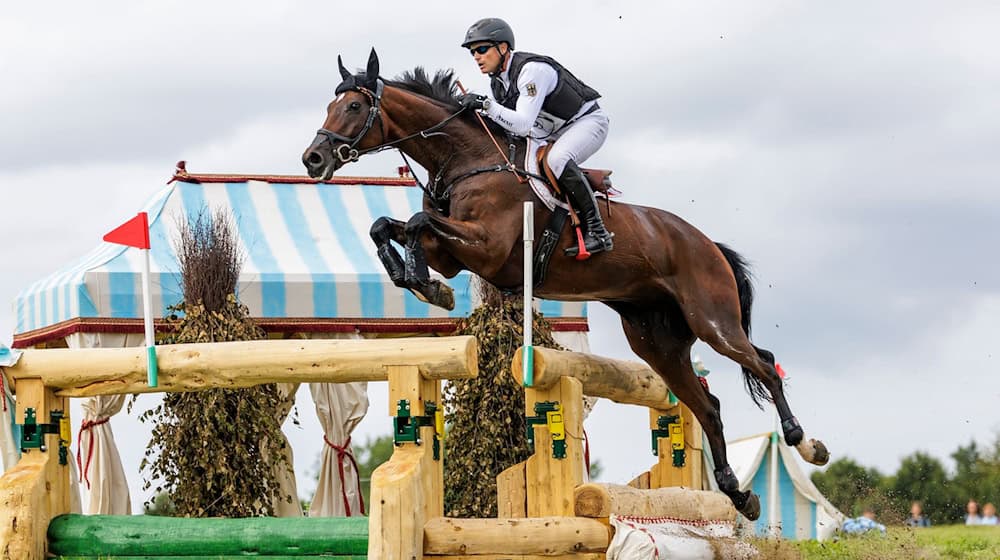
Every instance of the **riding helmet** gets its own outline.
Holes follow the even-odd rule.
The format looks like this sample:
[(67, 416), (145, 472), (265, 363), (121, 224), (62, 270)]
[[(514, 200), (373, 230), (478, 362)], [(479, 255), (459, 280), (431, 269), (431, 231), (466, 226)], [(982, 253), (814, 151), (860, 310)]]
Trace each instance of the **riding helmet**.
[(472, 44), (479, 42), (488, 42), (497, 43), (505, 42), (509, 44), (510, 49), (514, 50), (514, 34), (510, 26), (503, 20), (496, 18), (485, 18), (474, 23), (468, 30), (465, 36), (465, 39), (461, 46), (466, 49)]

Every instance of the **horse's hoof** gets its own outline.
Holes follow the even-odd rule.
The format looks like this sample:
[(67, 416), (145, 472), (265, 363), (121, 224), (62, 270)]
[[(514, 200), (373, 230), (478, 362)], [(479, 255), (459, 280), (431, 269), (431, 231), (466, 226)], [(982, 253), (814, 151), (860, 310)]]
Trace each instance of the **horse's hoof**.
[(744, 517), (751, 521), (755, 521), (760, 517), (761, 509), (760, 501), (759, 497), (751, 492), (749, 492), (749, 496), (744, 506), (738, 510)]
[(421, 292), (417, 290), (412, 288), (407, 289), (419, 300), (424, 303), (431, 303)]
[(825, 445), (819, 440), (812, 439), (802, 442), (795, 447), (804, 460), (812, 464), (820, 466), (826, 465), (830, 458), (829, 452)]
[(430, 299), (429, 303), (450, 311), (454, 309), (455, 305), (454, 292), (449, 286), (437, 280), (433, 280), (430, 287)]
[(408, 288), (410, 292), (422, 302), (437, 306), (449, 310), (453, 310), (455, 306), (455, 302), (453, 290), (447, 285), (437, 280), (432, 280), (419, 288)]

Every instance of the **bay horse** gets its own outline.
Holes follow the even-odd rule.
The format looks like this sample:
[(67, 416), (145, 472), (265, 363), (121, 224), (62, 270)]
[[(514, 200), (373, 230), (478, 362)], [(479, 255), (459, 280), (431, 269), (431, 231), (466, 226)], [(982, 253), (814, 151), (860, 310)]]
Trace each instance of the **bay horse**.
[[(381, 216), (370, 229), (377, 253), (394, 283), (430, 303), (450, 309), (455, 303), (449, 286), (429, 276), (428, 266), (450, 279), (466, 268), (502, 290), (519, 291), (523, 281), (522, 202), (535, 199), (535, 227), (541, 229), (549, 212), (527, 185), (521, 184), (475, 115), (462, 109), (452, 71), (438, 71), (432, 79), (420, 67), (393, 80), (380, 78), (378, 57), (373, 48), (365, 72), (350, 73), (337, 57), (342, 79), (320, 130), (301, 158), (311, 178), (328, 180), (337, 169), (367, 153), (395, 147), (427, 169), (429, 179), (424, 188), (423, 209), (405, 222)], [(697, 379), (689, 353), (697, 338), (740, 365), (749, 394), (758, 407), (762, 398), (775, 403), (786, 443), (796, 447), (804, 460), (821, 466), (830, 458), (825, 446), (817, 440), (804, 441), (804, 431), (788, 406), (772, 352), (754, 346), (749, 340), (753, 290), (747, 261), (729, 247), (715, 242), (674, 214), (655, 208), (610, 201), (604, 216), (609, 230), (616, 232), (614, 249), (581, 262), (563, 253), (575, 241), (572, 235), (562, 235), (544, 280), (534, 289), (537, 297), (565, 301), (601, 301), (619, 313), (631, 349), (659, 374), (698, 419), (710, 443), (716, 482), (743, 515), (752, 521), (760, 516), (760, 499), (750, 491), (742, 491), (727, 458), (719, 400)], [(523, 157), (525, 141), (516, 140), (516, 149)], [(392, 241), (406, 249), (401, 258)], [(499, 128), (490, 124), (493, 134), (503, 134)]]

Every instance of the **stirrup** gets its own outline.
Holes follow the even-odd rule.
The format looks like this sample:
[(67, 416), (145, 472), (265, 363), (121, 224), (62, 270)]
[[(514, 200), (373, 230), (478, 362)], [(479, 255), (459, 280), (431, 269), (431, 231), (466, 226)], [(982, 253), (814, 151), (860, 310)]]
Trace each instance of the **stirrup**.
[(597, 237), (589, 233), (585, 236), (587, 239), (583, 244), (585, 252), (581, 254), (580, 249), (579, 236), (577, 244), (567, 248), (563, 251), (566, 256), (575, 257), (579, 260), (585, 260), (589, 258), (592, 253), (607, 252), (613, 250), (613, 241), (614, 233), (608, 232), (607, 237), (603, 238)]

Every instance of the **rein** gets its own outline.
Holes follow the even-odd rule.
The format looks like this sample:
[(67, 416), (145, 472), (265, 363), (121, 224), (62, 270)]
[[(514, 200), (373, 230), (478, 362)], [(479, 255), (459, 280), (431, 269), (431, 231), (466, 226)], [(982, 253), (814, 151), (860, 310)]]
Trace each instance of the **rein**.
[[(504, 151), (481, 115), (477, 111), (476, 117), (491, 140), (505, 161), (507, 168), (513, 172), (519, 183), (523, 183), (527, 182), (527, 178), (522, 178), (518, 171), (511, 162), (507, 155)], [(463, 94), (467, 94), (467, 91), (459, 80), (455, 82), (457, 86)]]
[[(325, 128), (317, 129), (317, 135), (325, 138), (334, 147), (333, 153), (343, 163), (355, 162), (363, 155), (380, 152), (392, 148), (398, 149), (399, 144), (419, 137), (427, 139), (433, 136), (451, 136), (440, 130), (466, 110), (465, 106), (432, 126), (390, 142), (384, 142), (385, 137), (384, 122), (381, 116), (381, 101), (384, 88), (384, 81), (378, 77), (374, 93), (368, 88), (360, 86), (352, 88), (368, 97), (370, 104), (369, 114), (364, 125), (358, 133), (351, 138)], [(452, 189), (461, 181), (482, 173), (511, 171), (520, 183), (526, 183), (529, 176), (546, 182), (546, 178), (516, 167), (507, 156), (480, 115), (476, 114), (480, 122), (504, 159), (505, 163), (477, 168), (461, 174), (447, 183), (445, 189), (439, 194), (436, 186), (442, 182), (444, 174), (454, 154), (455, 146), (452, 141), (452, 152), (434, 177), (429, 179), (427, 186), (414, 174), (414, 180), (424, 193), (438, 209), (444, 211)], [(372, 128), (376, 119), (380, 122), (379, 127), (383, 142), (368, 149), (358, 150), (356, 147)], [(403, 152), (398, 150), (407, 166), (412, 171), (413, 167)], [(464, 88), (459, 82), (458, 86), (464, 94)]]

